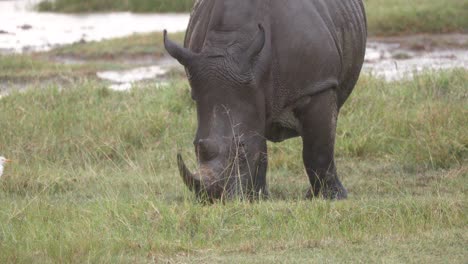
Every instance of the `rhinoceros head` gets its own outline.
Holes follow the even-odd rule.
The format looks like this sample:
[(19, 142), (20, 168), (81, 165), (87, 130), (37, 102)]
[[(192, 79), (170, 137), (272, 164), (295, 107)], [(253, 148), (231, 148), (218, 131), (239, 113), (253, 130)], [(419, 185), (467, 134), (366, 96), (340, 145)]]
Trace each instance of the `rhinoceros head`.
[(239, 197), (246, 197), (251, 198), (265, 193), (266, 183), (265, 176), (267, 167), (265, 129), (265, 100), (264, 91), (258, 88), (255, 67), (265, 43), (265, 33), (261, 24), (255, 36), (246, 39), (245, 43), (240, 43), (225, 48), (221, 48), (208, 45), (199, 53), (195, 53), (171, 41), (164, 32), (165, 49), (185, 67), (190, 84), (192, 97), (196, 103), (197, 111), (198, 127), (194, 142), (199, 168), (194, 174), (188, 169), (180, 155), (178, 155), (179, 170), (185, 184), (200, 197), (206, 197), (211, 200)]

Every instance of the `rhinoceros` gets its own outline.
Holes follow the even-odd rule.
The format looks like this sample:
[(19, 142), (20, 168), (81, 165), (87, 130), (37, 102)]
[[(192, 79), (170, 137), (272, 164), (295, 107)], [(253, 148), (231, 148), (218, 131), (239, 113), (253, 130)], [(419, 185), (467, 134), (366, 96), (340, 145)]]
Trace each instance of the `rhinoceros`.
[(334, 159), (334, 148), (338, 113), (352, 91), (358, 79), (364, 59), (367, 36), (367, 24), (364, 6), (362, 0), (197, 0), (192, 11), (183, 46), (171, 41), (164, 30), (164, 44), (168, 53), (184, 66), (191, 88), (191, 97), (196, 103), (198, 126), (194, 142), (196, 156), (199, 168), (193, 174), (186, 166), (180, 154), (177, 158), (179, 170), (185, 184), (199, 197), (204, 197), (210, 200), (240, 198), (256, 199), (268, 195), (266, 175), (267, 167), (267, 141), (278, 142), (298, 136), (302, 137), (303, 147), (303, 161), (310, 183), (307, 193), (308, 197), (321, 196), (326, 199), (347, 199), (347, 192), (338, 177)]

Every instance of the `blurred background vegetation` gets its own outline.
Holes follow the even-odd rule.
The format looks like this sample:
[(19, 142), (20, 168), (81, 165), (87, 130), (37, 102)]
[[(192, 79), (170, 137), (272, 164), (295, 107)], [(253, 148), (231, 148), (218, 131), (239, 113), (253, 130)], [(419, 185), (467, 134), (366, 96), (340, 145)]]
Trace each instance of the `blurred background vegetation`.
[[(468, 1), (464, 0), (447, 0), (443, 1), (437, 0), (365, 0), (369, 25), (369, 32), (373, 35), (393, 35), (413, 33), (433, 33), (466, 32), (468, 29)], [(143, 13), (158, 12), (189, 12), (193, 6), (194, 0), (57, 0), (53, 1), (47, 0), (40, 3), (37, 8), (41, 11), (46, 11), (72, 13), (101, 12), (126, 11)]]
[(155, 12), (189, 12), (194, 4), (195, 0), (57, 0), (55, 1), (44, 1), (38, 4), (38, 9), (42, 11), (63, 12), (67, 13), (88, 12), (102, 12), (125, 11), (144, 13)]

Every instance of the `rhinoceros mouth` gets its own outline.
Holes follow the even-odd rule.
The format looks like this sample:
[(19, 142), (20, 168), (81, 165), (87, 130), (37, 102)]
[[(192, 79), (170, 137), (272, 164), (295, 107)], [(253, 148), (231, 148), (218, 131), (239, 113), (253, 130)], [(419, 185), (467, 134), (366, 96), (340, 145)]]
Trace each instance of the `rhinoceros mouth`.
[[(188, 168), (183, 159), (180, 153), (177, 156), (177, 163), (180, 175), (185, 185), (196, 194), (198, 198), (208, 198), (208, 200), (227, 199), (238, 197), (244, 197), (249, 199), (253, 197), (257, 196), (256, 192), (260, 191), (257, 180), (258, 176), (263, 174), (262, 163), (262, 159), (257, 155), (254, 162), (252, 162), (254, 166), (250, 167), (246, 157), (238, 157), (227, 166), (222, 169), (221, 171), (203, 166), (198, 169), (196, 173), (192, 173)], [(248, 171), (244, 171), (247, 167)], [(214, 171), (219, 171), (218, 174)]]

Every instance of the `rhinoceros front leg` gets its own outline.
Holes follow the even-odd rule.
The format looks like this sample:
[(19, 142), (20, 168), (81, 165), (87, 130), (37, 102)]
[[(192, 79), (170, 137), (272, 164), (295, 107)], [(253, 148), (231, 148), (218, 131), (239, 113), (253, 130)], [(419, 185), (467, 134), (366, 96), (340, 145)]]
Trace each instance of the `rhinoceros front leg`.
[(295, 109), (295, 114), (302, 126), (301, 136), (303, 141), (303, 161), (311, 184), (311, 188), (307, 194), (308, 198), (321, 194), (325, 199), (343, 199), (347, 198), (347, 192), (338, 178), (335, 165), (334, 156), (334, 148), (338, 110), (336, 93), (334, 89), (329, 89), (319, 94), (303, 99), (299, 106)]

